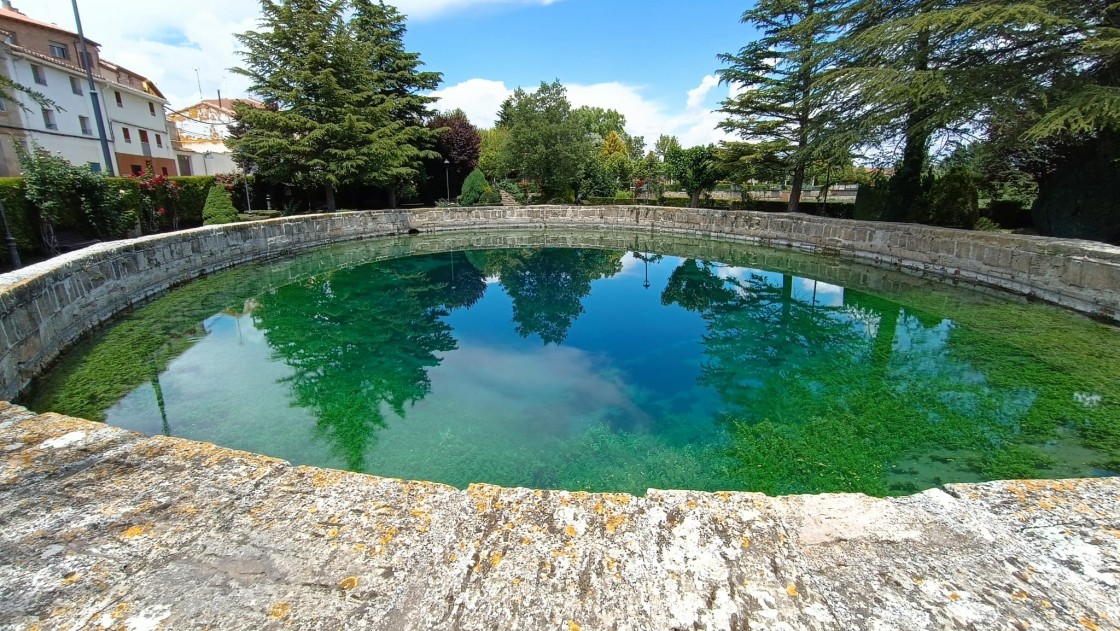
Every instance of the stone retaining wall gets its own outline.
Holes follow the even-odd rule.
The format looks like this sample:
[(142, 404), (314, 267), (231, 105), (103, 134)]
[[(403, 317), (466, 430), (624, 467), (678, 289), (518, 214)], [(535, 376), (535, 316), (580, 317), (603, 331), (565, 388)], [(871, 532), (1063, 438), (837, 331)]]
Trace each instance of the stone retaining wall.
[(28, 386), (32, 378), (88, 331), (132, 306), (196, 277), (254, 260), (278, 257), (323, 244), (384, 235), (491, 228), (546, 229), (571, 227), (643, 230), (719, 238), (816, 252), (919, 274), (931, 274), (997, 288), (1059, 305), (1110, 321), (1120, 320), (1120, 248), (1092, 242), (953, 230), (916, 225), (850, 221), (800, 215), (633, 206), (593, 207), (537, 206), (533, 207), (442, 208), (405, 211), (364, 211), (299, 217), (204, 228), (102, 244), (0, 276), (0, 399), (12, 399)]

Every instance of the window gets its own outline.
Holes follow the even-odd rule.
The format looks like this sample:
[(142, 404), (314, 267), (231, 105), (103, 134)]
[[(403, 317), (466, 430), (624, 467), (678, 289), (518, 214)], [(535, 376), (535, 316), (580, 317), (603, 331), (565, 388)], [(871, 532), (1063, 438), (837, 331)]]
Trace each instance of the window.
[(87, 164), (91, 171), (95, 173), (99, 173), (103, 171), (100, 163), (96, 162), (88, 162)]
[(167, 167), (161, 167), (162, 175), (167, 176), (169, 175), (169, 172)]
[(178, 166), (179, 174), (183, 176), (189, 176), (193, 175), (193, 173), (189, 157), (180, 155), (178, 158)]
[(144, 169), (140, 165), (134, 164), (129, 166), (132, 174), (132, 175), (137, 176), (142, 175)]
[(145, 144), (149, 144), (149, 139), (148, 134), (146, 130), (139, 130), (140, 143)]
[(82, 95), (83, 93), (81, 79), (74, 77), (69, 77), (70, 81), (72, 92), (77, 95)]
[(69, 59), (69, 53), (68, 49), (65, 45), (52, 42), (49, 45), (50, 54), (54, 57), (60, 59)]
[(156, 116), (156, 111), (155, 104), (151, 102), (148, 103), (149, 107), (150, 113), (152, 116)]
[(44, 69), (40, 66), (32, 65), (31, 67), (34, 83), (42, 85), (47, 85), (46, 75)]
[(163, 147), (162, 139), (160, 134), (155, 134), (155, 138), (157, 147)]
[(86, 116), (79, 116), (79, 120), (81, 128), (82, 134), (89, 136), (93, 135), (92, 129), (90, 125), (90, 118)]
[(123, 100), (122, 95), (120, 91), (116, 91), (114, 92), (115, 96), (115, 100), (118, 107), (122, 107), (123, 109)]
[(50, 130), (57, 130), (58, 128), (55, 118), (55, 115), (53, 110), (47, 108), (43, 108), (42, 112), (44, 123), (46, 128)]
[(122, 133), (125, 143), (132, 143), (131, 134), (129, 128), (125, 127), (122, 129)]

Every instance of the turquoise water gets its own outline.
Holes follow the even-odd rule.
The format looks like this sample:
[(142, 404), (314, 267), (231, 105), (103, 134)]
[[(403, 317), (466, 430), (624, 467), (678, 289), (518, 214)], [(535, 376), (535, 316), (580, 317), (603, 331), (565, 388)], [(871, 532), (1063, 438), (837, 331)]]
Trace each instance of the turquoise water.
[[(880, 495), (908, 493), (945, 483), (999, 478), (1112, 475), (1119, 468), (1117, 378), (1120, 355), (1117, 331), (1052, 309), (1001, 300), (874, 270), (830, 263), (833, 275), (867, 281), (875, 290), (714, 260), (618, 250), (541, 248), (458, 251), (336, 266), (311, 258), (299, 274), (258, 266), (194, 283), (135, 313), (76, 352), (36, 388), (31, 406), (93, 417), (135, 431), (192, 438), (308, 464), (465, 486), (470, 483), (642, 493), (647, 487), (794, 492), (859, 491)], [(811, 268), (811, 256), (793, 262)]]

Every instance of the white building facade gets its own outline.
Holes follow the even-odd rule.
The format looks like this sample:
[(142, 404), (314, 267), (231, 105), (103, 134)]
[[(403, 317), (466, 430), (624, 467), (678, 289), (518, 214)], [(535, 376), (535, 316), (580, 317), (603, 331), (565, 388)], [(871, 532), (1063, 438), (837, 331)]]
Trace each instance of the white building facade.
[(14, 147), (17, 142), (27, 149), (35, 144), (76, 164), (86, 164), (96, 171), (112, 171), (119, 175), (139, 174), (150, 167), (157, 174), (178, 175), (165, 113), (166, 99), (152, 83), (138, 74), (101, 59), (95, 42), (88, 42), (110, 154), (107, 164), (102, 148), (77, 35), (58, 26), (38, 21), (23, 14), (6, 3), (0, 10), (0, 74), (43, 95), (54, 103), (54, 107), (44, 107), (22, 92), (13, 92), (10, 99), (0, 99), (0, 176), (19, 176), (20, 170)]

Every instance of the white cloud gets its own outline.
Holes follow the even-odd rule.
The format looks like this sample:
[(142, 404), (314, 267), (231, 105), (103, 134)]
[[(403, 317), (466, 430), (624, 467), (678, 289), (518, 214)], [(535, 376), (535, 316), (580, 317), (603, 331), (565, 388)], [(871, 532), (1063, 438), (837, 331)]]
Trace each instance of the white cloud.
[[(718, 80), (709, 76), (702, 80), (700, 86), (688, 91), (684, 96), (683, 103), (673, 108), (660, 101), (648, 98), (640, 87), (614, 82), (591, 84), (565, 84), (572, 107), (595, 106), (617, 110), (626, 117), (628, 133), (645, 137), (648, 150), (661, 134), (676, 135), (684, 147), (720, 142), (730, 138), (726, 133), (715, 128), (724, 116), (712, 110), (714, 103), (707, 103)], [(443, 89), (433, 94), (441, 99), (435, 106), (442, 110), (462, 108), (474, 124), (484, 128), (493, 126), (500, 103), (514, 91), (503, 82), (476, 78)]]
[(697, 109), (703, 105), (712, 89), (719, 85), (719, 79), (713, 75), (709, 75), (704, 77), (700, 85), (688, 92), (688, 97), (686, 107), (690, 110)]
[(472, 79), (437, 91), (432, 94), (440, 99), (435, 108), (443, 111), (462, 109), (475, 127), (490, 128), (495, 124), (497, 113), (501, 104), (514, 91), (505, 86), (504, 82), (481, 79)]
[[(148, 77), (164, 92), (174, 108), (198, 101), (200, 82), (205, 98), (216, 98), (218, 89), (226, 96), (244, 96), (248, 85), (244, 78), (228, 72), (228, 68), (239, 65), (241, 60), (234, 52), (239, 48), (234, 35), (256, 28), (260, 5), (257, 0), (193, 0), (189, 6), (165, 2), (149, 3), (141, 7), (131, 0), (79, 0), (84, 31), (87, 37), (101, 44), (101, 53), (104, 58)], [(75, 30), (71, 0), (13, 0), (14, 6), (31, 17), (56, 24), (69, 30)]]

